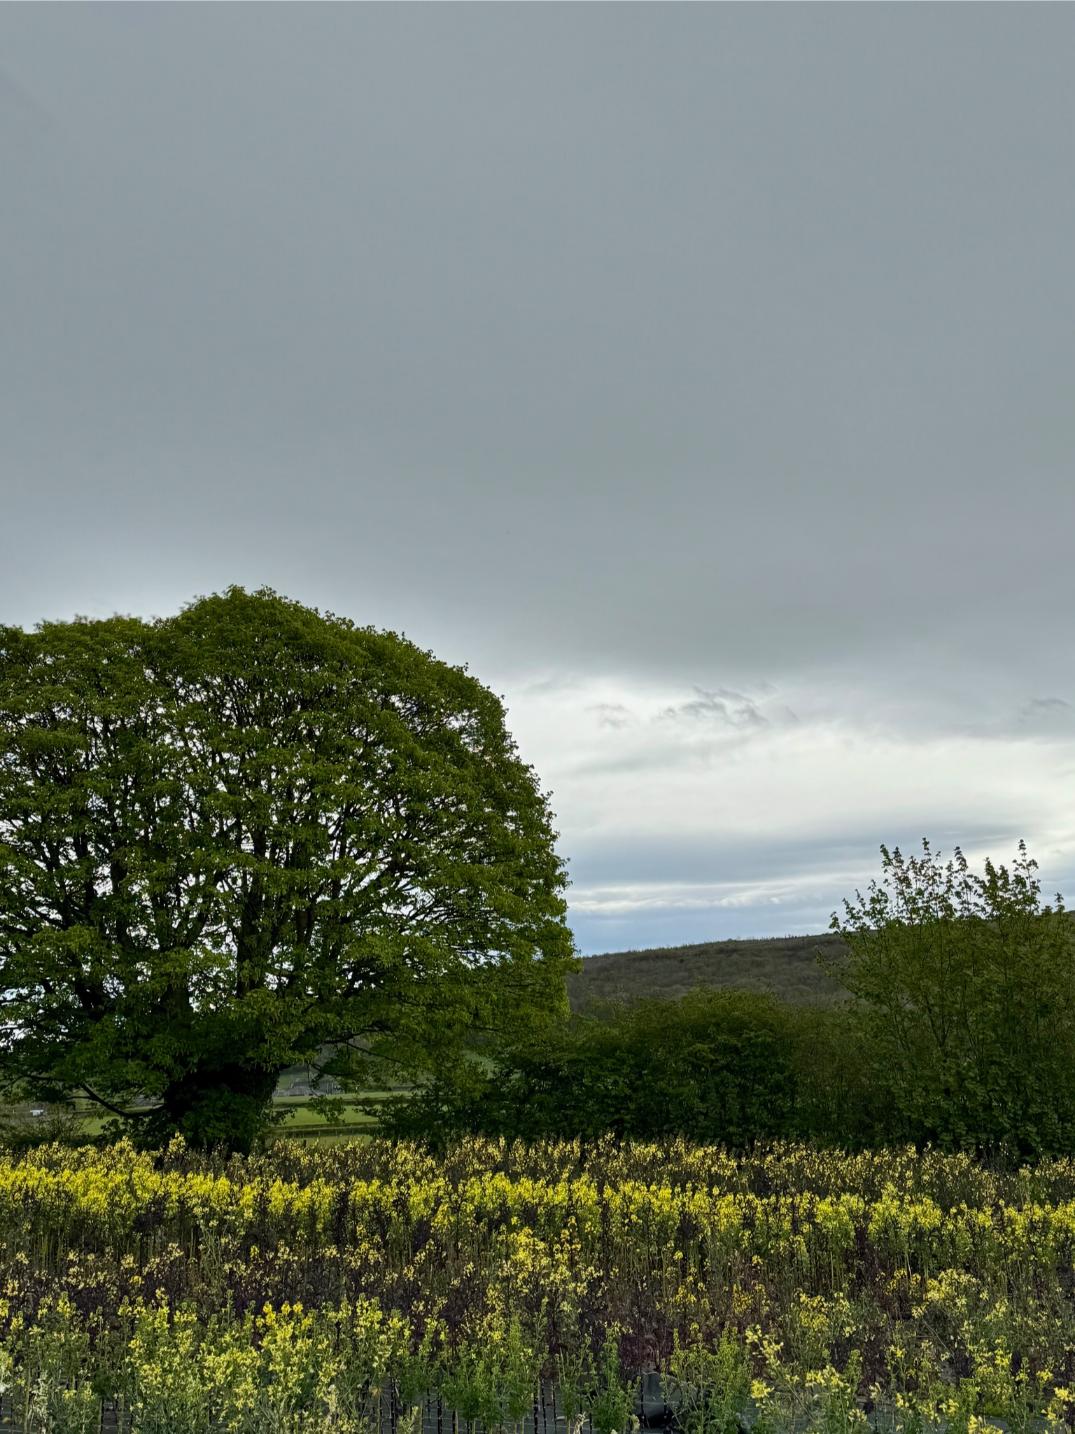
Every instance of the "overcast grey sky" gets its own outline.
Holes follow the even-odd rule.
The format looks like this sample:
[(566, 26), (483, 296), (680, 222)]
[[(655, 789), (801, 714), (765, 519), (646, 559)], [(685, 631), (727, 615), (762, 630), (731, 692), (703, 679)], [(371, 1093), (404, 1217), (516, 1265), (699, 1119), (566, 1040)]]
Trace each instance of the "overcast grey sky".
[(570, 922), (582, 951), (819, 930), (881, 871), (879, 844), (1011, 864), (1023, 836), (1047, 899), (1075, 900), (1075, 571), (1075, 8), (1067, 5), (201, 5), (0, 6), (0, 614), (8, 623), (125, 611), (151, 616), (237, 581), (404, 633), (504, 695), (510, 729), (550, 796), (570, 876)]

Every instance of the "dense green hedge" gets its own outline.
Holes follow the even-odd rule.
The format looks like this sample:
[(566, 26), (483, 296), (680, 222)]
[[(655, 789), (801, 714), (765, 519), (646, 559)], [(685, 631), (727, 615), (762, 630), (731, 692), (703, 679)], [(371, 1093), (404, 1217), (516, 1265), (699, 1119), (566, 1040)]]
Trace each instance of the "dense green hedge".
[(520, 1039), (499, 1051), (494, 1066), (453, 1068), (407, 1097), (379, 1106), (379, 1129), (387, 1134), (442, 1143), (465, 1133), (529, 1140), (595, 1138), (607, 1132), (640, 1140), (677, 1136), (742, 1150), (761, 1140), (790, 1139), (855, 1150), (907, 1142), (1015, 1159), (1070, 1152), (1075, 1146), (1075, 1049), (1066, 1079), (1056, 1060), (1038, 1074), (1014, 1046), (1007, 1064), (997, 1061), (987, 1103), (976, 1101), (975, 1068), (957, 1064), (940, 1084), (926, 1062), (918, 1071), (897, 1065), (860, 1008), (851, 1003), (835, 1008), (797, 1006), (748, 991), (697, 991), (677, 1002), (645, 1001), (602, 1014), (576, 1015), (552, 1035)]
[(652, 1000), (573, 1018), (551, 1036), (521, 1039), (501, 1051), (493, 1069), (467, 1068), (448, 1071), (409, 1098), (381, 1106), (382, 1132), (443, 1141), (464, 1132), (531, 1140), (547, 1138), (595, 1138), (607, 1132), (645, 1140), (680, 1134), (692, 1140), (743, 1148), (758, 1140), (789, 1138), (864, 1146), (887, 1132), (883, 1096), (846, 1010), (794, 1007), (767, 995), (737, 990), (697, 991), (677, 1002)]

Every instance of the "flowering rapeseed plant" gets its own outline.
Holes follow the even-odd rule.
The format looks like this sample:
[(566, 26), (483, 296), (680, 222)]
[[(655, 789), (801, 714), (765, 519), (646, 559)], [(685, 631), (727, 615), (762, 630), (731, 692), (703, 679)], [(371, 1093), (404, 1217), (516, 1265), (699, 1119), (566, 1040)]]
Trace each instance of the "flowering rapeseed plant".
[(1002, 1174), (965, 1157), (900, 1149), (847, 1156), (796, 1146), (777, 1146), (739, 1158), (681, 1140), (629, 1146), (462, 1140), (440, 1156), (406, 1141), (314, 1148), (284, 1143), (251, 1158), (195, 1156), (177, 1140), (154, 1158), (123, 1143), (104, 1150), (46, 1147), (0, 1162), (0, 1386), (25, 1427), (77, 1431), (110, 1401), (133, 1434), (375, 1430), (383, 1413), (413, 1424), (426, 1393), (439, 1398), (445, 1434), (461, 1419), (510, 1430), (529, 1413), (541, 1382), (560, 1384), (559, 1415), (625, 1434), (644, 1372), (662, 1371), (684, 1427), (717, 1434), (748, 1407), (762, 1428), (858, 1429), (863, 1417), (893, 1432), (1001, 1418), (1012, 1430), (1075, 1425), (1075, 1161), (1046, 1161)]

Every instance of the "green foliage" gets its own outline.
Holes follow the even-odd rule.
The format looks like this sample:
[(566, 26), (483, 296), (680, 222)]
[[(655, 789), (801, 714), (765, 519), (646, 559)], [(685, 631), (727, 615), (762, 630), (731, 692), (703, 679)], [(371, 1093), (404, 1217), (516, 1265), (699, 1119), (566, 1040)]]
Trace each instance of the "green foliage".
[(81, 1114), (71, 1108), (53, 1107), (42, 1117), (33, 1117), (27, 1112), (14, 1107), (0, 1110), (0, 1150), (11, 1153), (16, 1153), (44, 1145), (78, 1146), (87, 1143), (86, 1123)]
[[(167, 1309), (139, 1311), (130, 1347), (131, 1404), (138, 1434), (198, 1434), (208, 1426), (212, 1392), (207, 1384), (201, 1358), (204, 1333), (192, 1311), (176, 1311), (170, 1317)], [(230, 1396), (233, 1382), (239, 1384), (238, 1372), (229, 1370), (230, 1380), (224, 1387)]]
[(984, 878), (970, 875), (959, 847), (942, 873), (923, 838), (924, 858), (905, 863), (900, 853), (881, 848), (896, 900), (872, 882), (871, 900), (843, 904), (855, 925), (841, 926), (834, 912), (832, 923), (852, 947), (836, 974), (853, 996), (861, 1032), (892, 1101), (891, 1137), (933, 1141), (944, 1148), (989, 1150), (1021, 1156), (1075, 1149), (1075, 935), (1057, 893), (1057, 910), (1037, 906), (1040, 884), (1029, 877), (1038, 864), (1027, 860), (1023, 841), (1013, 875), (986, 860)]
[(494, 1432), (517, 1428), (532, 1406), (541, 1360), (525, 1333), (517, 1314), (505, 1317), (490, 1312), (472, 1337), (460, 1342), (447, 1372), (443, 1374), (440, 1391), (447, 1404), (468, 1421), (479, 1420), (483, 1430)]
[(985, 878), (972, 877), (959, 849), (943, 874), (927, 859), (908, 863), (882, 846), (886, 870), (895, 875), (895, 911), (883, 891), (860, 903), (857, 926), (841, 927), (839, 946), (818, 956), (847, 992), (843, 1003), (789, 1004), (759, 992), (700, 988), (679, 999), (594, 1003), (556, 1031), (525, 1032), (495, 1050), (493, 1070), (458, 1065), (382, 1111), (382, 1130), (439, 1141), (468, 1132), (526, 1139), (616, 1136), (647, 1139), (673, 1134), (743, 1150), (756, 1140), (794, 1138), (859, 1150), (878, 1143), (926, 1142), (1013, 1159), (1075, 1150), (1075, 928), (1057, 896), (1058, 909), (1038, 909), (1038, 887), (1022, 843), (1013, 875), (987, 861)]
[(594, 1434), (624, 1434), (624, 1430), (638, 1430), (639, 1422), (634, 1413), (635, 1396), (634, 1379), (622, 1366), (619, 1350), (620, 1325), (613, 1323), (606, 1327), (596, 1357), (587, 1343), (558, 1351), (553, 1361), (560, 1410), (564, 1418), (567, 1434), (578, 1434), (589, 1417)]
[(858, 1150), (903, 1140), (905, 1136), (894, 1116), (890, 1095), (869, 1036), (855, 1007), (845, 1001), (841, 1006), (788, 1008), (786, 1057), (795, 1077), (795, 1108), (793, 1123), (796, 1138)]
[[(450, 667), (399, 636), (319, 613), (266, 591), (230, 589), (153, 623), (125, 617), (0, 628), (0, 1077), (49, 1100), (80, 1092), (104, 1103), (150, 1147), (179, 1130), (196, 1145), (250, 1149), (264, 1131), (272, 1093), (282, 1068), (334, 1052), (322, 1066), (344, 1082), (370, 1082), (377, 1067), (407, 1071), (450, 1061), (468, 1041), (509, 1022), (538, 1025), (566, 1012), (563, 977), (574, 956), (547, 800), (516, 753), (499, 700), (462, 668)], [(140, 1094), (156, 1103), (136, 1114), (129, 1103)]]
[(757, 1139), (791, 1134), (796, 1126), (796, 1077), (790, 1058), (795, 1014), (769, 996), (751, 992), (699, 990), (677, 1002), (639, 1002), (587, 1016), (575, 1016), (556, 1031), (528, 1032), (499, 1050), (492, 1071), (459, 1064), (423, 1086), (413, 1096), (380, 1106), (380, 1128), (386, 1133), (443, 1141), (466, 1131), (524, 1139), (598, 1137), (606, 1132), (645, 1139), (676, 1133), (698, 1140), (742, 1147)]
[[(628, 1383), (628, 1378), (621, 1364), (618, 1345), (618, 1327), (613, 1325), (606, 1330), (586, 1404), (589, 1413), (594, 1434), (623, 1434), (631, 1422), (634, 1400), (633, 1390)], [(633, 1424), (637, 1430), (637, 1419)]]
[(738, 1434), (740, 1413), (748, 1406), (751, 1386), (751, 1370), (749, 1356), (742, 1343), (725, 1330), (715, 1348), (706, 1348), (696, 1327), (689, 1343), (684, 1344), (676, 1331), (670, 1365), (669, 1391), (675, 1410), (677, 1427), (685, 1434)]
[(1015, 1159), (1075, 1150), (1075, 928), (1057, 896), (1058, 910), (1038, 907), (1038, 888), (1022, 843), (1013, 875), (987, 861), (985, 878), (971, 877), (959, 849), (945, 876), (929, 860), (908, 863), (882, 846), (886, 870), (895, 875), (895, 910), (881, 891), (860, 907), (858, 926), (833, 925), (840, 938), (818, 957), (845, 990), (843, 1003), (785, 1003), (769, 995), (731, 989), (697, 989), (676, 1001), (656, 999), (592, 1003), (557, 1032), (526, 1033), (497, 1051), (493, 1071), (458, 1066), (384, 1112), (383, 1129), (442, 1141), (467, 1131), (527, 1139), (617, 1136), (647, 1139), (673, 1134), (741, 1149), (760, 1139), (789, 1137), (852, 1149), (912, 1141)]

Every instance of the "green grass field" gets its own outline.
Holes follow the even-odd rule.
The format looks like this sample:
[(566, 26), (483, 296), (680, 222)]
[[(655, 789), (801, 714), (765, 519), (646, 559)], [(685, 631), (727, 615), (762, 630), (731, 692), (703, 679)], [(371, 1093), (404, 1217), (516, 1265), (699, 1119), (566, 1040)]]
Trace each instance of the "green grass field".
[[(341, 1139), (352, 1135), (373, 1133), (377, 1125), (376, 1117), (361, 1110), (352, 1101), (345, 1104), (342, 1121), (327, 1121), (318, 1114), (307, 1097), (284, 1097), (274, 1100), (275, 1112), (286, 1111), (279, 1124), (273, 1128), (276, 1138), (290, 1138), (309, 1140)], [(384, 1091), (362, 1092), (362, 1099), (380, 1102), (393, 1093)]]
[[(308, 1096), (278, 1096), (273, 1102), (275, 1112), (283, 1112), (283, 1118), (273, 1131), (274, 1137), (308, 1140), (340, 1139), (373, 1133), (377, 1126), (376, 1117), (359, 1109), (356, 1102), (359, 1098), (377, 1102), (389, 1097), (393, 1092), (372, 1090), (353, 1097), (345, 1105), (342, 1119), (329, 1121), (320, 1115)], [(74, 1105), (81, 1122), (81, 1129), (87, 1139), (93, 1139), (103, 1131), (108, 1115), (85, 1098)], [(19, 1119), (27, 1117), (33, 1107), (32, 1102), (10, 1106), (9, 1113)]]

